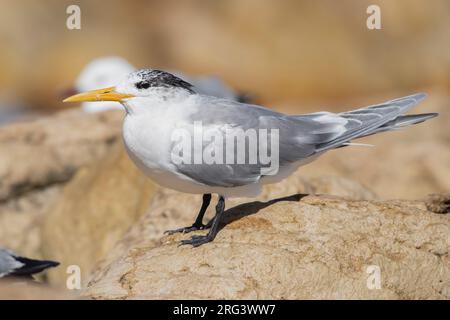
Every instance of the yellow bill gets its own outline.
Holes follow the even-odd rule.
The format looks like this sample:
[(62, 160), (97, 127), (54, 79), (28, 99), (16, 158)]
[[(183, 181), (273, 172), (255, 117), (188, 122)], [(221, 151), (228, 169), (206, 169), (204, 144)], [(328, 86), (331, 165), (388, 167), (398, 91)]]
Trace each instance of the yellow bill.
[(113, 101), (120, 102), (124, 99), (134, 97), (133, 95), (129, 94), (125, 94), (119, 93), (115, 91), (115, 87), (110, 87), (108, 88), (100, 89), (77, 94), (69, 97), (63, 100), (63, 102), (82, 102), (105, 101)]

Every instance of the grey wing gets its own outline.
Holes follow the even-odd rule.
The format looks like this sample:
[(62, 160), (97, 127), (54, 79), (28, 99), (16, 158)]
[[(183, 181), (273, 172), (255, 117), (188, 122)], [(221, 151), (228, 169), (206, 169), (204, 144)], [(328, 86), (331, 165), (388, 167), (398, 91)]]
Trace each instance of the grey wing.
[[(222, 149), (223, 159), (222, 163), (208, 164), (204, 163), (196, 164), (177, 164), (176, 169), (178, 173), (188, 177), (193, 180), (209, 186), (232, 187), (250, 184), (255, 182), (263, 176), (269, 174), (276, 174), (276, 172), (268, 173), (267, 169), (271, 164), (263, 163), (259, 156), (262, 151), (259, 140), (264, 138), (267, 142), (267, 149), (263, 152), (270, 157), (278, 152), (277, 162), (279, 168), (314, 155), (316, 145), (336, 138), (343, 130), (343, 125), (346, 121), (336, 116), (328, 117), (329, 113), (319, 114), (315, 116), (293, 117), (258, 106), (240, 103), (228, 100), (209, 97), (203, 97), (199, 104), (199, 111), (191, 117), (190, 122), (200, 121), (205, 128), (217, 128), (225, 136), (235, 133), (239, 130), (243, 132), (255, 131), (258, 139), (257, 148), (258, 157), (256, 162), (245, 161), (245, 163), (231, 163), (226, 161), (227, 147), (224, 143), (214, 146)], [(211, 141), (203, 141), (203, 149), (207, 148)], [(259, 132), (265, 132), (268, 136), (259, 136)], [(236, 152), (237, 145), (232, 149)]]
[[(295, 162), (303, 160), (328, 150), (344, 146), (354, 139), (415, 124), (437, 116), (436, 113), (411, 115), (403, 115), (410, 109), (426, 97), (423, 93), (413, 95), (393, 100), (380, 104), (347, 112), (339, 113), (322, 112), (295, 116), (291, 116), (269, 110), (259, 106), (244, 104), (228, 100), (206, 97), (200, 102), (201, 106), (198, 113), (192, 116), (192, 121), (198, 120), (208, 126), (225, 124), (234, 128), (244, 130), (253, 129), (257, 131), (267, 129), (268, 134), (267, 141), (271, 140), (274, 130), (278, 130), (278, 144), (274, 145), (268, 144), (268, 154), (272, 154), (276, 147), (279, 153), (278, 163), (280, 168)], [(262, 170), (266, 167), (260, 161), (254, 164), (212, 164), (180, 165), (177, 169), (180, 173), (206, 185), (228, 187), (244, 185), (255, 182), (265, 175)], [(220, 146), (225, 152), (225, 147)], [(258, 149), (258, 153), (262, 150)]]

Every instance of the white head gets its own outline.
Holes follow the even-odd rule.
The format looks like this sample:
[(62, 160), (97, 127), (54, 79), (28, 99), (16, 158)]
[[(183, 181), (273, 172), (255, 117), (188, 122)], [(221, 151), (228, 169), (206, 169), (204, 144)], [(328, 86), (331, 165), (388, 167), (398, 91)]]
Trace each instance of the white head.
[[(90, 91), (72, 96), (64, 100), (64, 102), (89, 102), (98, 101), (119, 102), (126, 107), (127, 111), (131, 113), (135, 113), (140, 112), (154, 101), (169, 101), (187, 97), (195, 93), (191, 84), (169, 73), (163, 71), (150, 69), (143, 69), (132, 72), (115, 86), (97, 90)], [(137, 105), (141, 110), (137, 111)]]
[[(108, 56), (106, 57), (102, 57), (95, 59), (85, 66), (78, 77), (75, 86), (76, 92), (83, 92), (99, 88), (110, 87), (116, 84), (123, 79), (136, 69), (126, 60), (117, 56)], [(111, 109), (115, 109), (122, 108), (118, 102), (105, 101), (97, 103), (87, 102), (83, 102), (82, 107), (85, 112), (93, 112)]]

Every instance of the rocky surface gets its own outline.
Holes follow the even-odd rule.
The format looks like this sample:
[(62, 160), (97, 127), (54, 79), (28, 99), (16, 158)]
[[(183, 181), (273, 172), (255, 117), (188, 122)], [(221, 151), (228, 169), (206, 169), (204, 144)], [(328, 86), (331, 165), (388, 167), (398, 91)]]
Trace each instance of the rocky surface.
[(442, 214), (449, 213), (450, 211), (450, 194), (431, 194), (428, 198), (426, 202), (427, 209), (433, 212)]
[(108, 112), (100, 114), (86, 114), (76, 110), (70, 110), (48, 117), (33, 121), (16, 123), (0, 128), (0, 246), (4, 246), (26, 255), (37, 257), (42, 257), (40, 231), (43, 219), (53, 207), (61, 195), (63, 186), (71, 179), (78, 169), (96, 161), (104, 156), (119, 139), (121, 120), (123, 116), (120, 112)]
[(6, 280), (2, 279), (0, 282), (0, 300), (65, 300), (74, 299), (78, 297), (76, 293), (71, 291), (54, 288), (41, 284), (28, 281)]
[(156, 186), (151, 181), (141, 174), (131, 162), (125, 152), (120, 142), (103, 158), (99, 162), (86, 167), (79, 170), (73, 178), (64, 188), (56, 203), (43, 219), (43, 225), (41, 229), (42, 249), (44, 255), (62, 263), (48, 278), (51, 284), (63, 286), (67, 278), (66, 268), (71, 265), (77, 265), (81, 269), (82, 283), (88, 277), (96, 264), (115, 244), (148, 207)]
[(52, 207), (59, 196), (61, 191), (61, 187), (56, 185), (39, 190), (33, 191), (21, 196), (10, 200), (0, 204), (0, 247), (5, 247), (21, 253), (24, 256), (31, 256), (37, 258), (42, 258), (41, 246), (42, 246), (40, 232), (43, 220), (47, 213)]
[[(159, 244), (164, 235), (164, 231), (181, 227), (191, 225), (196, 215), (201, 204), (201, 196), (185, 194), (162, 188), (158, 188), (153, 197), (149, 207), (144, 215), (140, 218), (117, 244), (114, 249), (109, 252), (97, 267), (97, 271), (95, 277), (99, 277), (111, 262), (122, 257), (130, 247), (137, 245), (141, 245), (144, 240), (147, 246), (153, 247)], [(300, 175), (295, 174), (280, 184), (272, 185), (266, 185), (263, 189), (263, 193), (256, 199), (230, 199), (227, 203), (228, 207), (244, 204), (250, 201), (268, 201), (275, 198), (291, 194), (304, 193), (315, 193), (319, 194), (327, 191), (337, 193), (344, 197), (348, 197), (358, 199), (373, 199), (375, 196), (371, 191), (354, 182), (348, 180), (332, 177), (323, 177), (320, 181), (316, 180), (310, 181), (303, 179)], [(205, 217), (205, 221), (213, 217), (214, 213), (214, 204), (209, 207)], [(138, 233), (143, 235), (143, 237), (134, 237)], [(218, 199), (213, 197), (212, 203)]]
[(31, 190), (42, 188), (69, 180), (78, 168), (100, 158), (109, 150), (109, 146), (119, 138), (121, 120), (123, 116), (120, 112), (109, 112), (98, 114), (85, 114), (78, 110), (71, 110), (34, 121), (17, 123), (0, 128), (0, 201), (5, 201), (13, 197), (17, 197)]
[[(124, 239), (124, 243), (115, 250), (121, 251), (114, 259), (97, 271), (84, 294), (88, 297), (99, 299), (111, 298), (118, 299), (294, 299), (362, 299), (450, 299), (450, 273), (449, 254), (450, 215), (438, 215), (428, 211), (423, 203), (407, 201), (373, 201), (351, 200), (326, 196), (295, 196), (263, 202), (250, 202), (227, 210), (227, 221), (214, 242), (197, 248), (179, 245), (179, 241), (191, 235), (166, 236), (156, 241), (142, 223), (131, 231)], [(381, 289), (368, 289), (368, 266), (376, 266), (381, 272)], [(181, 205), (185, 211), (193, 206), (186, 207), (176, 199), (167, 199), (167, 211), (175, 210)], [(162, 225), (155, 219), (149, 225)]]

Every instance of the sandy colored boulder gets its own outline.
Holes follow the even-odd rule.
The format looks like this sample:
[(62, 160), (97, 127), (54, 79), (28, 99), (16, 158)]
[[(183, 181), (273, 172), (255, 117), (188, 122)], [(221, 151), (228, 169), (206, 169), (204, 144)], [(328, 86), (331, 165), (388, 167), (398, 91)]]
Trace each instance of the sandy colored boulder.
[[(144, 215), (133, 226), (118, 243), (97, 266), (94, 278), (102, 274), (112, 262), (124, 256), (129, 248), (136, 246), (154, 247), (159, 245), (161, 239), (164, 235), (164, 231), (181, 227), (191, 225), (195, 218), (201, 204), (201, 195), (186, 194), (163, 188), (158, 188), (153, 197), (149, 207)], [(325, 177), (309, 180), (296, 173), (280, 183), (264, 186), (261, 194), (257, 199), (236, 198), (227, 200), (227, 207), (231, 207), (251, 201), (267, 201), (290, 194), (305, 193), (319, 194), (329, 192), (354, 199), (373, 199), (377, 197), (369, 190), (357, 183), (346, 179), (333, 177)], [(205, 224), (214, 214), (214, 202), (218, 200), (214, 195), (212, 202), (205, 216)], [(141, 234), (146, 236), (136, 238), (136, 234)]]
[(428, 210), (436, 213), (445, 214), (450, 212), (450, 194), (432, 194), (430, 195), (429, 195), (426, 201), (426, 205)]
[(77, 298), (76, 293), (71, 291), (54, 288), (41, 283), (34, 283), (30, 281), (4, 280), (4, 278), (0, 283), (0, 300), (68, 300)]
[(49, 257), (61, 262), (60, 268), (48, 276), (51, 284), (63, 285), (67, 279), (66, 268), (70, 265), (78, 265), (81, 269), (83, 281), (87, 278), (96, 262), (104, 256), (147, 208), (155, 187), (151, 181), (141, 174), (129, 159), (124, 150), (122, 144), (118, 144), (105, 158), (91, 166), (79, 170), (72, 180), (66, 185), (54, 208), (47, 215), (43, 224), (42, 233), (42, 248), (45, 257)]
[(39, 120), (16, 123), (0, 128), (0, 201), (5, 201), (13, 197), (17, 197), (33, 189), (42, 188), (69, 180), (79, 167), (91, 163), (106, 154), (112, 144), (120, 138), (122, 113), (113, 111), (97, 114), (86, 114), (77, 109), (58, 113), (50, 117), (45, 117)]
[(61, 192), (61, 186), (54, 185), (41, 190), (28, 192), (20, 197), (14, 198), (6, 202), (0, 202), (0, 247), (5, 247), (17, 252), (24, 256), (30, 256), (36, 258), (42, 258), (40, 230), (43, 218), (54, 204)]
[[(121, 248), (123, 252), (95, 275), (84, 292), (85, 296), (100, 299), (139, 299), (143, 298), (158, 299), (319, 299), (327, 298), (373, 299), (450, 299), (449, 236), (450, 232), (449, 215), (435, 214), (426, 210), (425, 203), (409, 201), (374, 201), (350, 200), (336, 197), (296, 195), (266, 202), (250, 202), (228, 209), (226, 223), (214, 242), (197, 248), (179, 245), (179, 241), (191, 235), (166, 236), (155, 242), (142, 227), (131, 230)], [(369, 289), (367, 283), (374, 283), (368, 278), (375, 268), (380, 270), (381, 289)]]
[(121, 120), (123, 116), (121, 112), (108, 112), (100, 114), (87, 114), (75, 109), (32, 121), (21, 122), (8, 125), (0, 128), (0, 246), (7, 247), (24, 255), (42, 259), (40, 229), (44, 217), (51, 209), (59, 197), (64, 184), (69, 181), (79, 168), (89, 164), (104, 156), (111, 148), (120, 136)]

